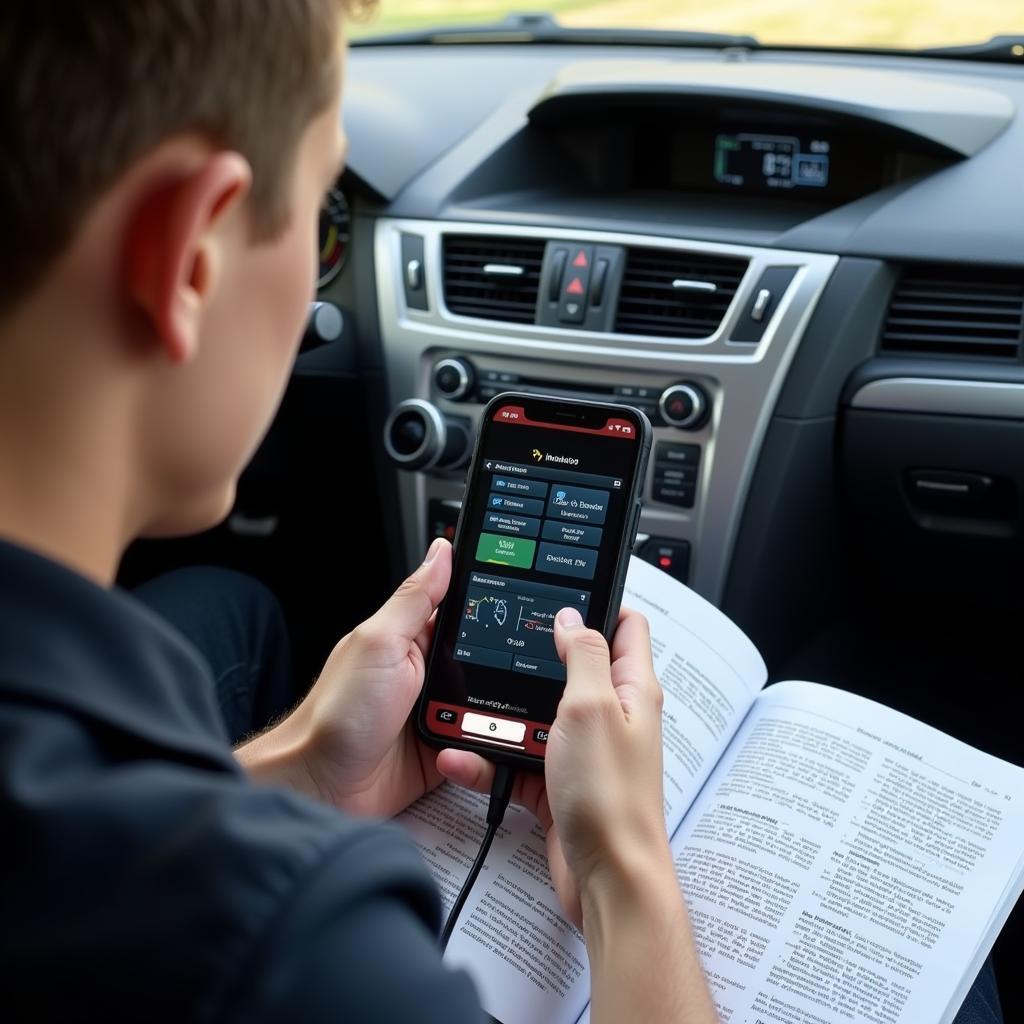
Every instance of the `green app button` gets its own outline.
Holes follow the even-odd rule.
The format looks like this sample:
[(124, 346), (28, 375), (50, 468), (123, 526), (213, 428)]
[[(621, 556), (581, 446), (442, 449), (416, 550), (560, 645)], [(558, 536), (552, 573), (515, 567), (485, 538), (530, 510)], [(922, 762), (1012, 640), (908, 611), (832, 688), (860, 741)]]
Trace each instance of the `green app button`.
[(482, 532), (479, 539), (475, 558), (479, 561), (512, 566), (529, 569), (532, 565), (536, 548), (536, 540), (518, 537), (499, 536)]

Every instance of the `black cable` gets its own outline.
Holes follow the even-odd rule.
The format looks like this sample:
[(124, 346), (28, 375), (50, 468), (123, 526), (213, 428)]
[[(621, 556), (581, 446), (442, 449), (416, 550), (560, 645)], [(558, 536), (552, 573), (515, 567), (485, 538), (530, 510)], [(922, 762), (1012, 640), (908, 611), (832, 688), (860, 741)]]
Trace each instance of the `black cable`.
[(514, 769), (505, 764), (497, 764), (495, 771), (486, 818), (488, 826), (477, 855), (466, 879), (447, 918), (440, 941), (442, 951), (446, 948), (458, 918), (483, 865), (497, 831), (501, 825), (509, 802), (516, 774)]

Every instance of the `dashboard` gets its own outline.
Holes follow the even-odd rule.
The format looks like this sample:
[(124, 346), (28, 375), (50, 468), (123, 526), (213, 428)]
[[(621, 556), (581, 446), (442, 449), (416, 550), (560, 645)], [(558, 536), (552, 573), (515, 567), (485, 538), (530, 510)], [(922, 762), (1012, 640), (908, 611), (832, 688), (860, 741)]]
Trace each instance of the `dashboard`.
[[(381, 442), (380, 500), (397, 511), (396, 574), (413, 565), (432, 535), (452, 531), (461, 499), (466, 461), (485, 401), (507, 389), (630, 402), (654, 423), (655, 453), (644, 496), (639, 552), (727, 610), (777, 662), (808, 630), (834, 612), (845, 580), (874, 565), (876, 583), (907, 595), (941, 582), (983, 602), (1000, 593), (1008, 559), (1022, 565), (1024, 462), (1012, 454), (1024, 420), (1024, 226), (1019, 154), (1024, 153), (1024, 73), (1017, 67), (930, 58), (825, 53), (483, 43), (452, 45), (361, 45), (350, 53), (344, 110), (352, 157), (322, 226), (323, 299), (340, 305), (358, 324), (358, 354)], [(329, 240), (340, 209), (350, 265), (340, 274)], [(851, 552), (865, 553), (862, 567), (850, 569)]]

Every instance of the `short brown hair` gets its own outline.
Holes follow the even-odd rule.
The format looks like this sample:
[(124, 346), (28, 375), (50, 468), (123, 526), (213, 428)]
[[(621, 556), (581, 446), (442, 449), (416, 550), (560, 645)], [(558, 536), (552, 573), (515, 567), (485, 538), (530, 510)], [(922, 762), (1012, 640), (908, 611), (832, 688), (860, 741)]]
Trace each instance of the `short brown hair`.
[(313, 117), (327, 107), (336, 88), (341, 14), (373, 5), (355, 0), (0, 0), (0, 223), (7, 254), (0, 280), (0, 313), (33, 287), (67, 244), (92, 203), (141, 155), (176, 133), (199, 132), (244, 155), (254, 168), (250, 203), (256, 233), (269, 237), (288, 219), (282, 200), (300, 137)]

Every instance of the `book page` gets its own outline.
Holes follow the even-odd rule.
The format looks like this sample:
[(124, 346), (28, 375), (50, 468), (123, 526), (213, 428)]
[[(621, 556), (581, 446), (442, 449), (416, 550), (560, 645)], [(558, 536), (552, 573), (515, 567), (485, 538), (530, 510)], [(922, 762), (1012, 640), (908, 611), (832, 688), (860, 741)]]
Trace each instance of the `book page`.
[(745, 716), (767, 677), (766, 667), (755, 647), (736, 625), (710, 603), (663, 572), (634, 556), (630, 562), (622, 604), (644, 614), (650, 624), (655, 671), (664, 691), (663, 734), (666, 819), (670, 833), (674, 831)]
[[(557, 896), (550, 881), (543, 830), (530, 813), (519, 807), (510, 806), (445, 952), (445, 963), (466, 969), (478, 987), (484, 1009), (504, 1024), (574, 1024), (589, 1000), (589, 970), (582, 934), (563, 918)], [(484, 831), (488, 797), (446, 784), (422, 798), (396, 818), (412, 836), (440, 888), (446, 916), (472, 866)]]
[(952, 1020), (1021, 888), (1024, 823), (1024, 772), (896, 712), (854, 695), (813, 684), (790, 682), (766, 689), (672, 841), (677, 870), (690, 910), (703, 964), (723, 1023), (810, 1024), (847, 1021), (868, 1024), (923, 1024)]

